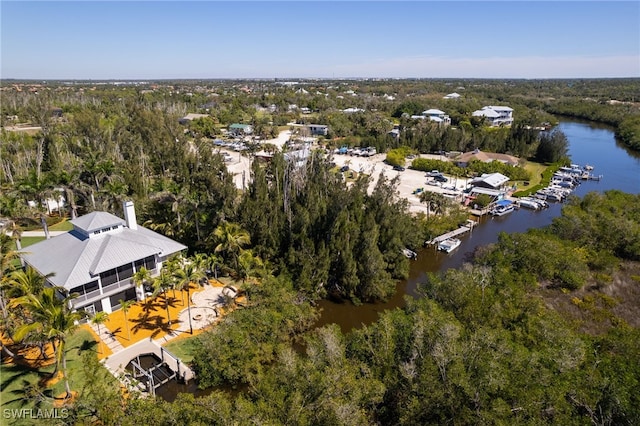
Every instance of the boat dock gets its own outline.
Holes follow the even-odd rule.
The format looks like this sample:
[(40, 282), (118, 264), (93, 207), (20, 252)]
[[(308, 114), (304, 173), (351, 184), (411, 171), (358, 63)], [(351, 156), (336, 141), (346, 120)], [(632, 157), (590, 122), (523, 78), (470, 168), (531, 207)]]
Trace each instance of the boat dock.
[[(142, 383), (142, 389), (151, 395), (155, 395), (155, 390), (163, 384), (170, 380), (175, 379), (186, 382), (194, 378), (194, 372), (178, 358), (161, 346), (156, 341), (144, 339), (105, 359), (102, 364), (116, 377), (121, 378), (134, 389), (138, 389), (131, 383)], [(152, 354), (161, 360), (159, 364), (150, 368), (146, 369), (140, 366), (139, 361), (139, 356)], [(126, 366), (131, 362), (134, 369), (133, 373), (127, 371)]]
[(428, 245), (435, 245), (447, 239), (452, 238), (465, 233), (470, 232), (477, 223), (474, 220), (468, 219), (467, 224), (455, 230), (439, 236), (425, 242), (425, 246)]

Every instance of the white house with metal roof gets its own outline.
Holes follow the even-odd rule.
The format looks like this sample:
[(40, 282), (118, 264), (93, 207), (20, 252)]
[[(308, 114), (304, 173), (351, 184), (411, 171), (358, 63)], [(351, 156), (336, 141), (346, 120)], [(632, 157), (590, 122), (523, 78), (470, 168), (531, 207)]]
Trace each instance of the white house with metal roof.
[(446, 112), (436, 109), (431, 108), (422, 112), (422, 115), (432, 121), (439, 123), (439, 124), (450, 125), (451, 121), (449, 116), (444, 113)]
[(488, 121), (490, 125), (494, 127), (499, 126), (511, 126), (513, 122), (513, 109), (509, 107), (503, 106), (486, 106), (481, 109), (475, 111), (471, 114), (475, 117), (484, 117)]
[(187, 247), (151, 230), (137, 225), (134, 204), (130, 201), (123, 203), (125, 216), (125, 220), (106, 212), (93, 212), (70, 221), (74, 228), (68, 232), (32, 245), (22, 256), (24, 262), (44, 276), (51, 274), (46, 280), (49, 285), (62, 287), (70, 293), (76, 293), (80, 296), (73, 300), (74, 308), (86, 310), (91, 313), (103, 311), (109, 313), (119, 308), (120, 300), (143, 300), (145, 296), (145, 289), (134, 284), (131, 277), (144, 266), (153, 276), (158, 274), (164, 261), (170, 256), (186, 249)]

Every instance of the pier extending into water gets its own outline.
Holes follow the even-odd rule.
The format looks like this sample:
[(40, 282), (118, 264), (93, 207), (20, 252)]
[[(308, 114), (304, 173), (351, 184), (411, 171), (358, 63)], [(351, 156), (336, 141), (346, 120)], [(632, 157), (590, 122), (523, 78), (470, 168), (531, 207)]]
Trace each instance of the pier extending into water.
[(443, 241), (447, 239), (452, 238), (465, 233), (470, 232), (477, 223), (475, 220), (468, 219), (466, 224), (455, 230), (439, 236), (425, 242), (425, 246), (428, 245), (436, 245)]

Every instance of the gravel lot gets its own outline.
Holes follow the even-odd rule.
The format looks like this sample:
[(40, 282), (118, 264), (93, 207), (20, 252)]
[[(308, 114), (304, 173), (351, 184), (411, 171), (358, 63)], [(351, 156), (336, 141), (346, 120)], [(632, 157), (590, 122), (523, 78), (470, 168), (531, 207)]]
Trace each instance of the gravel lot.
[[(448, 176), (450, 182), (434, 185), (426, 183), (430, 178), (426, 177), (425, 172), (418, 171), (407, 168), (403, 171), (394, 171), (391, 165), (384, 164), (385, 154), (379, 154), (369, 157), (362, 157), (337, 154), (333, 154), (333, 160), (339, 168), (347, 164), (351, 170), (361, 173), (372, 175), (373, 179), (368, 190), (372, 191), (378, 180), (381, 172), (389, 180), (399, 175), (398, 195), (408, 200), (410, 204), (409, 211), (426, 213), (426, 206), (420, 203), (418, 196), (412, 193), (418, 188), (424, 188), (424, 190), (448, 194), (454, 194), (454, 188), (459, 192), (467, 186), (467, 179)], [(248, 185), (250, 177), (250, 159), (226, 148), (220, 148), (221, 152), (228, 151), (233, 159), (227, 163), (228, 171), (234, 175), (234, 182), (238, 188), (243, 188), (243, 172), (245, 186)], [(264, 143), (271, 143), (281, 148), (290, 137), (290, 131), (282, 131), (278, 138), (264, 141)], [(436, 155), (423, 155), (419, 157), (444, 160), (444, 157)], [(411, 161), (407, 160), (407, 167)]]

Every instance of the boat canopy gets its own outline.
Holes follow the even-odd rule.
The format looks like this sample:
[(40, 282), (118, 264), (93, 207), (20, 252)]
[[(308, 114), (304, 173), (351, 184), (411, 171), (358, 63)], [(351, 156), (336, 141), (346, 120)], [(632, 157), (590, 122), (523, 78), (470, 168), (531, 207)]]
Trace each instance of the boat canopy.
[(504, 206), (506, 207), (512, 204), (512, 201), (504, 199), (497, 202), (496, 201), (496, 206)]

